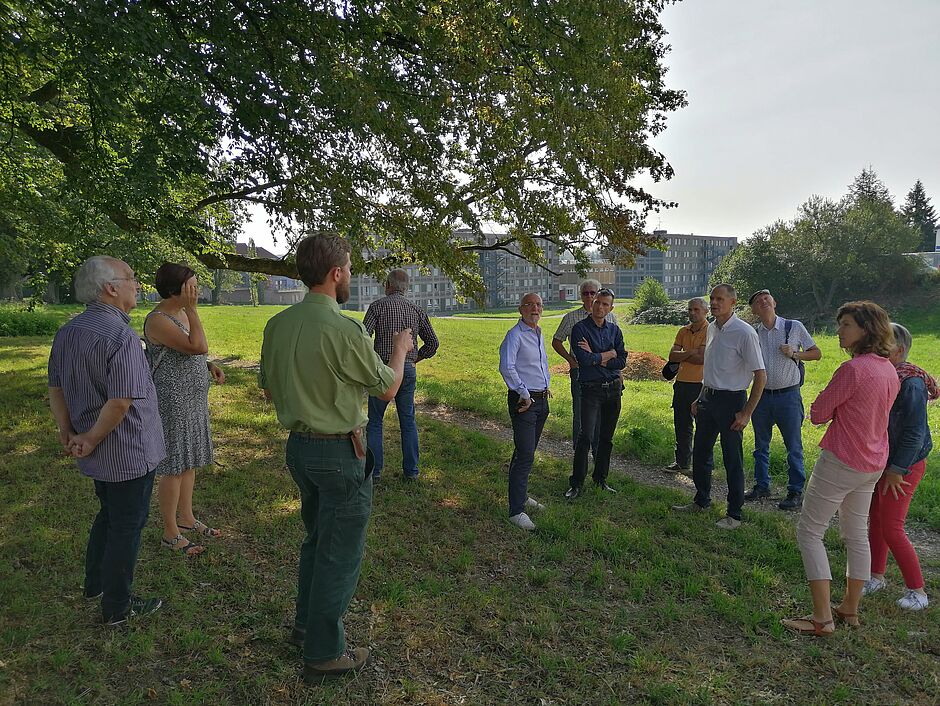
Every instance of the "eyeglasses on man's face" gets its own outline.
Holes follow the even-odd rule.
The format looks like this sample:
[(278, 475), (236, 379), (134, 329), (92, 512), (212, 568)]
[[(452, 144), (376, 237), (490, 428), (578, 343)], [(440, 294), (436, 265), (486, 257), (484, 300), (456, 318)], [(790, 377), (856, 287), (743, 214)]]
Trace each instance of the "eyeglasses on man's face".
[(123, 277), (113, 278), (112, 282), (117, 281), (133, 281), (136, 285), (140, 285), (139, 279), (135, 276), (131, 277)]
[(581, 296), (594, 296), (598, 293), (597, 292), (596, 290), (585, 290), (581, 291)]

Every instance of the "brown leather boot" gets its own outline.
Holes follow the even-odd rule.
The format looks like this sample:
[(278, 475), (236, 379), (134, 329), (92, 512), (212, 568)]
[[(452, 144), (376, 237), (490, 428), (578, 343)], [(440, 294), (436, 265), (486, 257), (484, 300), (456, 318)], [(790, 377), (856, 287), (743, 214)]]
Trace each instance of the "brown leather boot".
[(323, 662), (315, 663), (305, 662), (303, 674), (306, 683), (318, 683), (325, 679), (342, 675), (353, 671), (357, 671), (370, 662), (370, 652), (368, 648), (361, 647), (352, 650), (348, 650), (337, 658)]

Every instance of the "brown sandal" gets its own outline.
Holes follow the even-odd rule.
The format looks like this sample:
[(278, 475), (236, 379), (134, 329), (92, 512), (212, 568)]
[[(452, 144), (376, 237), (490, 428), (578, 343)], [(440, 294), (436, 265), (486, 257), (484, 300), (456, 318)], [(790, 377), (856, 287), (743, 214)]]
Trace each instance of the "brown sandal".
[(861, 623), (858, 614), (856, 613), (851, 614), (841, 611), (836, 604), (831, 604), (831, 608), (834, 618), (842, 622), (851, 627), (859, 627)]
[[(794, 619), (783, 619), (780, 621), (783, 626), (801, 635), (808, 635), (820, 637), (830, 637), (834, 632), (834, 624), (833, 620), (821, 622), (816, 620), (814, 616), (810, 615), (802, 618)], [(804, 627), (798, 623), (808, 623), (813, 627)], [(833, 624), (833, 630), (825, 630), (824, 628)]]

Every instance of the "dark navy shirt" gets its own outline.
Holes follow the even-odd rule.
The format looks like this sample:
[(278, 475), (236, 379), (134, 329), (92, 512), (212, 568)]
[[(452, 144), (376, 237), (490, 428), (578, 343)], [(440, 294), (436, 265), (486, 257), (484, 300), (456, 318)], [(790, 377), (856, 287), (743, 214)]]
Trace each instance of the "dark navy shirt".
[(887, 466), (893, 471), (906, 476), (910, 471), (910, 467), (927, 457), (932, 448), (932, 441), (927, 418), (927, 407), (928, 397), (926, 384), (921, 378), (909, 377), (902, 381), (899, 393), (890, 411), (888, 428), (889, 454)]
[[(571, 333), (571, 348), (579, 364), (579, 382), (607, 382), (619, 378), (619, 371), (625, 367), (627, 355), (621, 330), (618, 326), (605, 320), (602, 326), (598, 327), (594, 322), (593, 318), (589, 316), (574, 326)], [(616, 350), (617, 357), (608, 361), (606, 365), (601, 365), (601, 352)], [(582, 339), (586, 339), (591, 349), (590, 353), (582, 349), (579, 344)]]
[(54, 339), (48, 366), (48, 385), (62, 390), (73, 428), (79, 434), (88, 432), (94, 425), (104, 404), (110, 399), (129, 398), (133, 401), (124, 419), (95, 448), (89, 456), (76, 460), (83, 474), (99, 481), (120, 482), (135, 479), (153, 470), (166, 455), (164, 438), (155, 389), (140, 338), (130, 327), (128, 315), (116, 307), (98, 302), (94, 302), (58, 330)]

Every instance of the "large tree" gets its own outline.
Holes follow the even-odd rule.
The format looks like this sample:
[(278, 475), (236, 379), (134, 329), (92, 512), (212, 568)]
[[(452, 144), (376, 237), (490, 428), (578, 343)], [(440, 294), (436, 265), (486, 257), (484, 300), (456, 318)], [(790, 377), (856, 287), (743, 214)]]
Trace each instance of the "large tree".
[(806, 317), (812, 323), (828, 317), (837, 306), (847, 299), (868, 298), (876, 299), (911, 288), (922, 265), (921, 261), (903, 254), (910, 252), (919, 240), (919, 234), (893, 209), (891, 195), (872, 170), (866, 169), (851, 183), (847, 194), (838, 201), (814, 195), (799, 207), (796, 217), (789, 221), (779, 221), (758, 232), (724, 259), (712, 275), (712, 285), (723, 281), (733, 283), (744, 296), (761, 288), (770, 288), (784, 313)]
[(922, 182), (918, 179), (908, 194), (901, 211), (906, 221), (921, 233), (921, 241), (917, 249), (921, 251), (933, 252), (936, 246), (937, 230), (937, 214), (927, 195)]
[[(667, 161), (648, 142), (664, 128), (666, 114), (684, 105), (683, 93), (665, 87), (663, 60), (667, 50), (658, 16), (667, 0), (403, 0), (340, 3), (266, 0), (6, 0), (0, 18), (0, 120), (9, 130), (0, 155), (0, 224), (72, 261), (108, 242), (121, 254), (178, 248), (196, 255), (206, 266), (293, 275), (293, 263), (235, 256), (224, 251), (248, 204), (260, 204), (289, 240), (310, 231), (340, 232), (354, 241), (354, 253), (380, 249), (387, 257), (356, 265), (376, 274), (393, 262), (417, 261), (440, 266), (466, 293), (480, 290), (474, 250), (512, 247), (534, 262), (544, 262), (540, 238), (582, 257), (585, 247), (610, 245), (626, 265), (636, 252), (662, 243), (644, 231), (646, 214), (668, 205), (630, 183), (642, 172), (660, 181), (673, 175)], [(45, 219), (22, 215), (30, 200), (75, 226), (64, 232)], [(454, 227), (464, 225), (479, 235), (469, 241), (454, 239)], [(488, 230), (506, 232), (508, 237), (492, 243), (481, 234)]]

